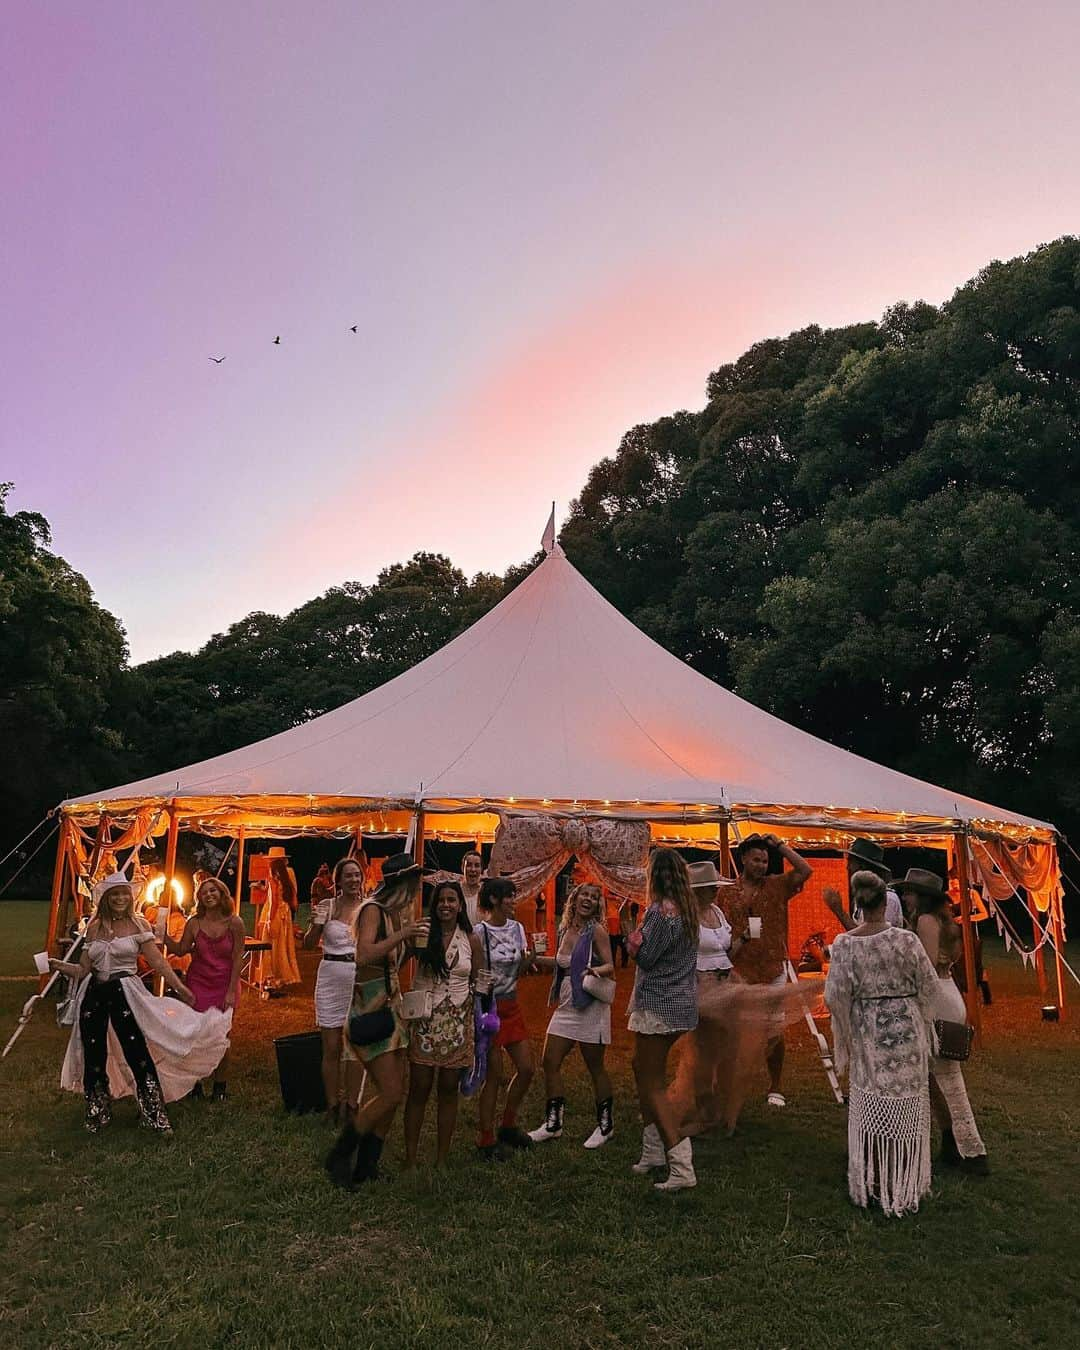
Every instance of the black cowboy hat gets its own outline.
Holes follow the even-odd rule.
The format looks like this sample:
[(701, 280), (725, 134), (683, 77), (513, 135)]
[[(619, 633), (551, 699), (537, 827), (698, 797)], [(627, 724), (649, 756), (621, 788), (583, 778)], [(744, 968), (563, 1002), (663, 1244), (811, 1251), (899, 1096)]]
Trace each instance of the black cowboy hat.
[(864, 838), (856, 838), (846, 852), (848, 857), (853, 859), (862, 867), (870, 869), (887, 880), (891, 879), (892, 873), (884, 861), (884, 850), (871, 840)]

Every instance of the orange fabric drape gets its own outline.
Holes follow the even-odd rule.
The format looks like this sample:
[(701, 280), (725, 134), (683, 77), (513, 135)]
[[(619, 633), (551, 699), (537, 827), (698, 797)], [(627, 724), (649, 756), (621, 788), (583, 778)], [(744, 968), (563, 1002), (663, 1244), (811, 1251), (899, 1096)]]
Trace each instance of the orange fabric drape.
[(996, 901), (1006, 900), (1019, 888), (1026, 890), (1039, 910), (1045, 912), (1062, 896), (1062, 890), (1056, 844), (1040, 844), (1009, 845), (1000, 840), (976, 838), (973, 842), (971, 852), (977, 874), (990, 898)]

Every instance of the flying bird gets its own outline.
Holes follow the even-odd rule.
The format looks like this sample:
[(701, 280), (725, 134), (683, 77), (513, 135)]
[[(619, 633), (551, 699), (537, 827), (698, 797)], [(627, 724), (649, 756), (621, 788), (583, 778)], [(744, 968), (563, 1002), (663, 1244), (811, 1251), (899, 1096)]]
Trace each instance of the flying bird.
[(281, 338), (279, 334), (273, 341), (274, 345), (280, 345)]
[(216, 358), (211, 356), (207, 358), (217, 364), (221, 364), (227, 357)]
[(350, 329), (351, 332), (355, 334), (358, 330), (358, 325), (353, 325)]

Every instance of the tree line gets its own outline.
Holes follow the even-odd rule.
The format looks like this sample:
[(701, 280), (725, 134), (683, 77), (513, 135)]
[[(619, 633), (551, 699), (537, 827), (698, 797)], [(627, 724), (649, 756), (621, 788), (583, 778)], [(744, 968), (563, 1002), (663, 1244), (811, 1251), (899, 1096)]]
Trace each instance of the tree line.
[[(613, 455), (593, 467), (559, 537), (572, 563), (633, 622), (696, 669), (788, 721), (876, 761), (1067, 826), (1080, 808), (1080, 608), (1077, 597), (1080, 483), (1080, 240), (1068, 236), (1006, 263), (992, 262), (942, 306), (897, 303), (880, 320), (828, 330), (815, 326), (758, 344), (708, 377), (706, 407), (632, 428)], [(470, 578), (439, 553), (422, 553), (384, 570), (371, 586), (349, 581), (283, 616), (254, 612), (194, 653), (178, 652), (131, 668), (121, 624), (96, 603), (86, 581), (52, 552), (47, 521), (36, 512), (7, 513), (0, 488), (0, 731), (8, 769), (0, 784), (5, 836), (16, 838), (60, 798), (221, 753), (321, 714), (397, 675), (450, 640), (510, 591), (534, 563)]]

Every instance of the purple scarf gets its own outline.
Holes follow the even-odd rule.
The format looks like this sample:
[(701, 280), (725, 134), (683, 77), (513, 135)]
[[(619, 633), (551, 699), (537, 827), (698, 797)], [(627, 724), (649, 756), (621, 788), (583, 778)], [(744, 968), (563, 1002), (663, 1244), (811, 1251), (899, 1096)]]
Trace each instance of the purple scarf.
[[(591, 963), (593, 947), (593, 932), (595, 925), (591, 923), (581, 935), (573, 947), (571, 954), (569, 972), (571, 983), (571, 1001), (574, 1008), (580, 1011), (588, 1007), (594, 1000), (583, 988), (583, 977)], [(549, 1004), (553, 1005), (558, 1003), (561, 984), (566, 972), (559, 966), (556, 957), (556, 962), (553, 979), (549, 994)]]

